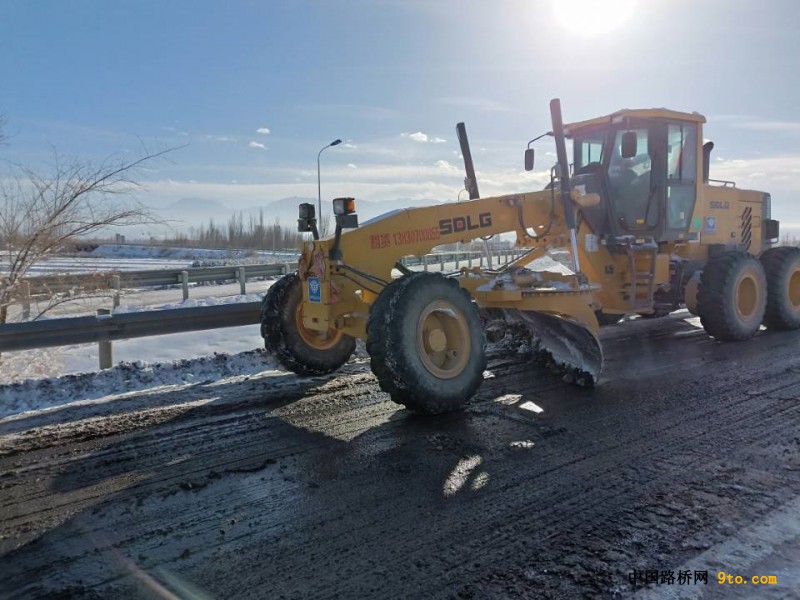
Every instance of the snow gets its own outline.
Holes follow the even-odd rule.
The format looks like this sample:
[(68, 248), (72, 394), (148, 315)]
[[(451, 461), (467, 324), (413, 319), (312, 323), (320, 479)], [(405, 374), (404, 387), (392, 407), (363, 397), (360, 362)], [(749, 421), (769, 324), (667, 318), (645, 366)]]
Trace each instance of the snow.
[[(123, 362), (108, 370), (40, 379), (29, 379), (0, 387), (0, 424), (15, 420), (15, 416), (46, 412), (51, 409), (67, 405), (79, 406), (114, 401), (124, 401), (127, 393), (169, 386), (174, 389), (233, 376), (248, 376), (273, 371), (277, 374), (275, 361), (262, 350), (251, 350), (235, 354), (210, 352), (208, 356), (151, 363), (141, 361)], [(159, 338), (148, 338), (151, 343)]]
[[(28, 272), (28, 276), (101, 272), (188, 268), (198, 263), (203, 264), (210, 261), (227, 264), (263, 263), (295, 263), (299, 255), (297, 251), (266, 251), (186, 248), (105, 244), (90, 252), (83, 252), (76, 256), (52, 256), (35, 264)], [(0, 260), (0, 274), (8, 270), (6, 260)]]

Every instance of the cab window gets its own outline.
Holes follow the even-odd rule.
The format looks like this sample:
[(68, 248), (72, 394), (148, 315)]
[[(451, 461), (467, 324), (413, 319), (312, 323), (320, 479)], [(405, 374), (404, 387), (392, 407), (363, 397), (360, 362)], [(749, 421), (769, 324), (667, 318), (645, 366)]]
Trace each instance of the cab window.
[(603, 140), (601, 136), (595, 139), (576, 140), (577, 148), (577, 154), (574, 167), (574, 171), (576, 172), (590, 164), (599, 164), (602, 160), (602, 156)]
[(697, 174), (697, 126), (693, 123), (668, 124), (667, 142), (667, 229), (687, 230), (694, 207), (696, 189), (695, 184)]
[[(608, 166), (608, 177), (611, 200), (617, 222), (625, 229), (632, 230), (651, 228), (658, 221), (658, 205), (651, 186), (651, 171), (652, 161), (649, 153), (648, 128), (639, 128), (631, 130), (618, 130), (615, 135)], [(637, 139), (637, 154), (632, 157), (623, 157), (621, 153), (622, 136), (628, 131), (635, 131)]]

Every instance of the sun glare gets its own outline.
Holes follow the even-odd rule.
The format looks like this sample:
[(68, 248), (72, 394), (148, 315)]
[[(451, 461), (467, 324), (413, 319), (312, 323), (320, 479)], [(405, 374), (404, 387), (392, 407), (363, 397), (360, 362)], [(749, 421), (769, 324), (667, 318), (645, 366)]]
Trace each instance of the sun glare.
[(633, 14), (636, 4), (636, 0), (553, 0), (555, 18), (561, 26), (573, 33), (587, 37), (597, 37), (609, 33), (625, 24)]

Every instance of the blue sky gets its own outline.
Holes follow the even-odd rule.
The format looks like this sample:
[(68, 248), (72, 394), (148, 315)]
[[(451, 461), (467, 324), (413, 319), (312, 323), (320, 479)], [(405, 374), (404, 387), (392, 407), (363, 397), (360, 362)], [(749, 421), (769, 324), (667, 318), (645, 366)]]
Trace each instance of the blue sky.
[[(149, 190), (146, 200), (158, 204), (184, 197), (205, 197), (239, 209), (290, 196), (316, 196), (316, 152), (337, 136), (347, 142), (323, 153), (323, 196), (351, 195), (377, 201), (405, 197), (455, 200), (464, 179), (453, 126), (462, 119), (467, 125), (483, 195), (541, 187), (541, 175), (522, 172), (522, 152), (528, 139), (549, 128), (548, 100), (561, 97), (566, 121), (576, 121), (623, 108), (659, 106), (701, 112), (710, 120), (704, 135), (717, 143), (712, 175), (773, 193), (775, 217), (800, 225), (800, 207), (796, 207), (800, 161), (800, 4), (794, 0), (593, 0), (603, 11), (591, 24), (612, 15), (606, 31), (587, 31), (576, 15), (569, 26), (555, 11), (556, 0), (436, 1), (354, 0), (170, 1), (0, 0), (0, 114), (6, 114), (8, 143), (0, 149), (0, 157), (27, 164), (46, 165), (55, 147), (61, 155), (99, 159), (110, 154), (187, 145), (141, 174)], [(537, 169), (550, 167), (549, 142), (538, 144)]]

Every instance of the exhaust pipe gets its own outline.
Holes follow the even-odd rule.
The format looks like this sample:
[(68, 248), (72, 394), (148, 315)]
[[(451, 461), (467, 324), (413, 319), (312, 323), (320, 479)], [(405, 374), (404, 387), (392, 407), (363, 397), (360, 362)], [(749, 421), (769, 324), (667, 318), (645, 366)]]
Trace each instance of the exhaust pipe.
[(456, 130), (459, 143), (464, 162), (466, 174), (464, 182), (465, 188), (469, 195), (470, 200), (474, 200), (480, 198), (473, 162), (464, 122), (459, 122), (456, 126)]
[(576, 224), (573, 203), (570, 195), (571, 189), (569, 174), (569, 164), (567, 155), (560, 100), (556, 98), (550, 101), (550, 106), (553, 136), (555, 140), (557, 160), (560, 172), (561, 199), (570, 235), (573, 263), (573, 269), (577, 275), (581, 274), (576, 233)]

